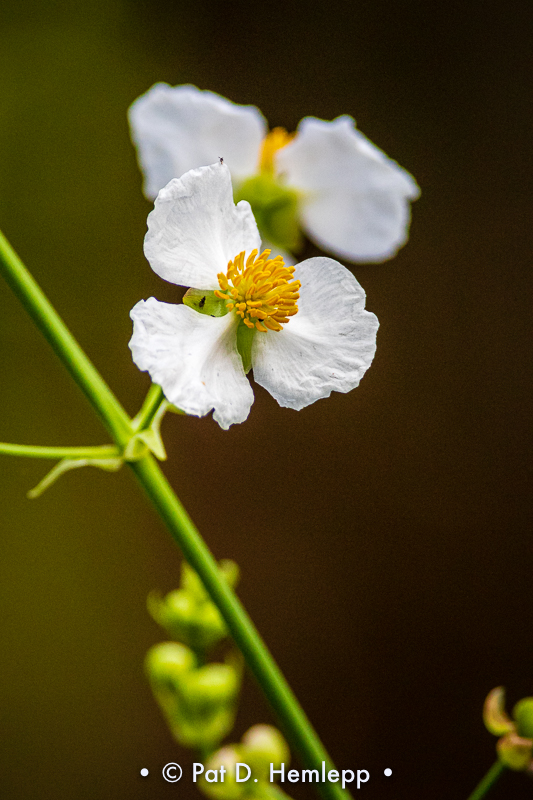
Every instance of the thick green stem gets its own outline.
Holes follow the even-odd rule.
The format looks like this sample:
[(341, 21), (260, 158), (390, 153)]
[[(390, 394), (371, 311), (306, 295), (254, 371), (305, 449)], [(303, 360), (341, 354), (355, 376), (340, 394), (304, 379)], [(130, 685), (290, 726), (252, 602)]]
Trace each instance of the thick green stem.
[(468, 798), (468, 800), (480, 800), (485, 797), (485, 796), (496, 782), (506, 768), (501, 761), (497, 760), (482, 779)]
[[(307, 768), (320, 768), (322, 760), (330, 770), (333, 765), (295, 697), (239, 600), (220, 575), (216, 562), (152, 456), (147, 456), (130, 464), (141, 485), (167, 525), (171, 534), (190, 564), (197, 572), (224, 619), (249, 668), (258, 681), (280, 722), (290, 743)], [(83, 391), (108, 429), (119, 448), (124, 448), (134, 432), (133, 424), (116, 398), (81, 349), (34, 280), (0, 232), (0, 270), (32, 318)], [(336, 784), (326, 782), (315, 785), (325, 800), (348, 800), (351, 795)], [(153, 392), (154, 406), (157, 392)]]

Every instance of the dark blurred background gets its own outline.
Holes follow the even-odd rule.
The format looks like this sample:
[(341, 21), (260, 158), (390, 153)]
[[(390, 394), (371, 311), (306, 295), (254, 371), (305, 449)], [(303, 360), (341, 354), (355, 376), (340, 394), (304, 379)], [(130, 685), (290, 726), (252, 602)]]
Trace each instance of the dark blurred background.
[[(129, 358), (130, 307), (150, 295), (171, 301), (176, 291), (152, 274), (141, 252), (148, 211), (126, 124), (126, 107), (156, 81), (197, 84), (241, 103), (256, 103), (271, 123), (293, 130), (305, 114), (327, 119), (351, 113), (364, 133), (418, 178), (423, 197), (415, 204), (410, 242), (390, 263), (353, 267), (381, 324), (376, 359), (357, 391), (323, 400), (299, 413), (280, 408), (260, 387), (248, 422), (224, 432), (209, 418), (167, 417), (163, 431), (170, 457), (164, 469), (217, 558), (232, 557), (242, 566), (240, 595), (340, 768), (368, 768), (372, 779), (360, 792), (375, 799), (466, 798), (495, 757), (495, 740), (483, 728), (480, 708), (489, 689), (505, 684), (510, 704), (533, 691), (531, 506), (529, 501), (531, 240), (529, 3), (331, 1), (320, 5), (106, 0), (43, 2), (4, 0), (0, 10), (0, 225), (73, 332), (130, 412), (138, 410), (149, 384)], [(127, 469), (113, 476), (90, 468), (70, 473), (37, 501), (24, 498), (52, 464), (4, 458), (0, 459), (1, 734), (0, 795), (11, 800), (197, 797), (191, 783), (165, 784), (159, 770), (170, 759), (187, 765), (192, 758), (173, 743), (143, 677), (142, 662), (148, 646), (165, 638), (144, 609), (148, 591), (176, 587), (181, 557)], [(44, 444), (100, 444), (108, 439), (83, 397), (5, 285), (0, 281), (0, 440)], [(247, 679), (235, 731), (237, 740), (250, 724), (273, 719), (253, 680)], [(532, 797), (533, 783), (521, 775), (507, 774), (491, 795), (495, 799)], [(312, 795), (286, 784), (289, 793), (302, 798)]]

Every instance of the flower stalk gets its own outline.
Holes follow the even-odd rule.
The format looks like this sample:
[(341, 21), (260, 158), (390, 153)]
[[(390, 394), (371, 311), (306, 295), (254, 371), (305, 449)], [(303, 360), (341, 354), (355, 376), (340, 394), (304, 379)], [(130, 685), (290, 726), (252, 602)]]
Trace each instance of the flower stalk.
[(505, 765), (499, 760), (497, 760), (488, 771), (468, 798), (467, 800), (482, 800), (493, 786), (505, 770)]
[[(298, 754), (306, 768), (317, 768), (325, 760), (328, 770), (334, 767), (323, 746), (240, 601), (221, 577), (215, 560), (152, 455), (148, 454), (129, 463), (143, 489), (159, 513), (188, 562), (198, 574), (211, 598), (217, 606), (245, 660), (269, 701), (290, 743)], [(44, 294), (0, 231), (0, 271), (35, 323), (88, 399), (114, 440), (118, 449), (123, 452), (138, 430), (138, 418), (135, 425), (103, 379), (82, 350)], [(325, 800), (348, 800), (350, 794), (335, 783), (317, 783), (317, 789)], [(155, 415), (161, 404), (159, 394), (154, 389), (147, 404), (146, 421)], [(14, 448), (25, 448), (20, 445), (3, 446)], [(62, 447), (60, 457), (65, 457)]]

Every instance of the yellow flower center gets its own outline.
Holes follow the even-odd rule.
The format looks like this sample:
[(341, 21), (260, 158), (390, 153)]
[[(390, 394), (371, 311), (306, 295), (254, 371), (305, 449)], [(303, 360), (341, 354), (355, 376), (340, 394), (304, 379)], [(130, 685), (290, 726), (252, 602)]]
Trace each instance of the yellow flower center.
[(289, 323), (289, 318), (298, 312), (297, 301), (301, 282), (293, 279), (294, 267), (286, 267), (281, 256), (270, 259), (270, 250), (265, 250), (258, 256), (258, 250), (253, 250), (245, 262), (245, 251), (240, 252), (233, 261), (229, 260), (227, 273), (218, 273), (218, 279), (221, 291), (215, 290), (214, 295), (225, 300), (228, 311), (235, 311), (249, 329), (281, 331), (283, 323)]
[(277, 127), (270, 131), (263, 141), (260, 154), (259, 167), (260, 172), (274, 175), (275, 170), (274, 167), (274, 156), (277, 151), (288, 144), (294, 138), (295, 133), (290, 134), (282, 127)]

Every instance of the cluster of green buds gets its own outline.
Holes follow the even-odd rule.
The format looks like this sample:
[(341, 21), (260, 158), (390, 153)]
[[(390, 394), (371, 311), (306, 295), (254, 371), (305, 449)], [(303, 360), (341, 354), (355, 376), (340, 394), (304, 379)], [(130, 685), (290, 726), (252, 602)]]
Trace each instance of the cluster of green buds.
[(500, 737), (497, 743), (497, 749), (499, 760), (508, 768), (519, 771), (528, 770), (533, 772), (533, 697), (525, 697), (515, 705), (512, 712), (512, 718), (508, 716), (505, 710), (505, 691), (503, 687), (497, 687), (490, 692), (485, 701), (483, 715), (484, 722), (487, 729), (493, 734)]
[[(220, 613), (209, 597), (200, 579), (187, 563), (183, 561), (181, 573), (181, 585), (179, 589), (172, 591), (163, 597), (157, 592), (151, 593), (148, 598), (148, 609), (154, 620), (166, 630), (171, 638), (185, 644), (196, 652), (206, 651), (228, 635), (228, 631)], [(222, 560), (219, 564), (220, 573), (228, 585), (233, 588), (237, 585), (239, 574), (238, 564), (230, 560)]]
[[(288, 765), (290, 758), (289, 747), (280, 732), (270, 725), (259, 724), (250, 728), (243, 736), (240, 743), (224, 746), (214, 753), (205, 764), (205, 768), (198, 780), (198, 786), (205, 795), (216, 800), (246, 800), (287, 797), (284, 793), (270, 782), (270, 770), (280, 770), (283, 764)], [(224, 779), (220, 780), (222, 774)]]
[[(207, 594), (198, 576), (188, 565), (183, 564), (181, 588), (163, 597), (153, 594), (149, 597), (148, 607), (155, 620), (164, 627), (175, 641), (159, 643), (151, 648), (146, 657), (145, 668), (155, 697), (164, 715), (172, 734), (178, 743), (208, 753), (213, 751), (233, 728), (242, 671), (242, 661), (239, 655), (231, 653), (224, 663), (205, 663), (206, 651), (228, 635), (225, 623)], [(234, 562), (224, 560), (218, 567), (229, 585), (234, 586), (238, 578), (238, 567)]]
[[(194, 766), (199, 769), (197, 785), (208, 797), (223, 800), (260, 800), (288, 798), (282, 791), (271, 783), (270, 769), (278, 770), (289, 763), (290, 752), (286, 741), (277, 729), (268, 725), (255, 725), (247, 731), (240, 743), (220, 747), (221, 742), (233, 729), (242, 674), (242, 658), (238, 652), (230, 651), (224, 662), (205, 663), (207, 652), (229, 634), (218, 610), (212, 602), (198, 576), (187, 564), (183, 562), (180, 588), (164, 596), (153, 592), (148, 599), (148, 608), (152, 616), (174, 640), (155, 645), (148, 652), (145, 663), (146, 672), (155, 698), (161, 709), (174, 739), (183, 746), (200, 751), (203, 763)], [(234, 588), (239, 576), (238, 566), (232, 561), (226, 560), (219, 563), (220, 572), (227, 583)]]
[(240, 663), (212, 663), (200, 666), (197, 657), (188, 646), (175, 642), (166, 642), (153, 646), (146, 656), (146, 670), (154, 695), (166, 719), (172, 734), (179, 744), (205, 752), (212, 751), (233, 728), (241, 676)]

